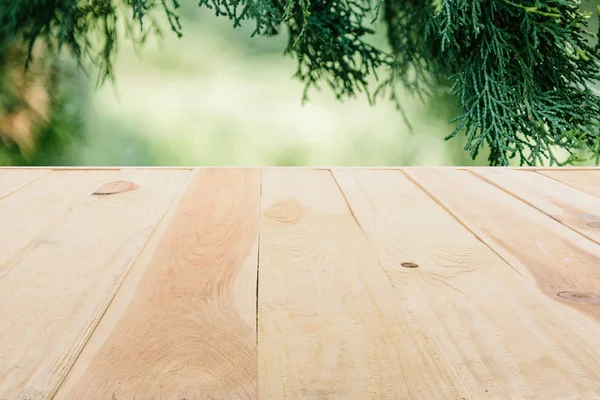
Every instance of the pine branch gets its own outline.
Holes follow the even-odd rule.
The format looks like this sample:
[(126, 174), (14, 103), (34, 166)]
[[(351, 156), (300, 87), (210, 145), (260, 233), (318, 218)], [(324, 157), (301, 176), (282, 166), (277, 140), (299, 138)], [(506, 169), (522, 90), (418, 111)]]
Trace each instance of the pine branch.
[[(402, 109), (396, 89), (403, 87), (424, 99), (446, 87), (455, 95), (462, 112), (453, 120), (459, 124), (446, 140), (465, 135), (466, 149), (475, 160), (482, 148), (489, 147), (489, 165), (506, 165), (517, 156), (520, 164), (537, 165), (547, 160), (552, 164), (561, 165), (578, 161), (575, 153), (586, 150), (598, 165), (600, 158), (600, 96), (589, 88), (600, 78), (600, 44), (590, 45), (592, 37), (587, 31), (589, 15), (581, 12), (578, 0), (484, 0), (474, 1), (452, 0), (380, 0), (375, 5), (369, 0), (200, 0), (199, 5), (214, 10), (215, 15), (231, 19), (234, 29), (246, 21), (255, 24), (253, 35), (272, 36), (286, 29), (290, 36), (286, 52), (298, 60), (296, 77), (305, 83), (304, 100), (311, 89), (327, 83), (338, 98), (351, 97), (364, 91), (371, 101), (380, 96), (387, 96)], [(167, 19), (172, 30), (180, 37), (183, 31), (177, 14), (178, 2), (170, 0), (92, 0), (84, 2), (76, 0), (6, 0), (0, 4), (0, 56), (11, 41), (22, 40), (32, 48), (37, 39), (57, 48), (66, 47), (81, 65), (90, 60), (100, 67), (99, 84), (113, 76), (112, 66), (117, 47), (119, 23), (124, 23), (126, 31), (134, 43), (142, 43), (149, 33), (158, 33), (155, 11), (160, 11)], [(390, 51), (369, 44), (368, 38), (374, 31), (374, 20), (382, 8)], [(367, 82), (371, 74), (382, 77), (371, 96)], [(568, 156), (561, 161), (556, 155), (556, 149), (566, 150)]]

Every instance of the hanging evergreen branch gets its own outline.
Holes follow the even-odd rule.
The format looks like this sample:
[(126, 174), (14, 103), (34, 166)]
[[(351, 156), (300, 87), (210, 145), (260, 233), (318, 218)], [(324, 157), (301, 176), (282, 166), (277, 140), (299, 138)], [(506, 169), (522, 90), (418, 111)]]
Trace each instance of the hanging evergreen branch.
[[(199, 0), (199, 5), (231, 20), (234, 28), (246, 21), (256, 24), (253, 35), (273, 36), (285, 29), (290, 34), (286, 52), (298, 60), (297, 78), (305, 83), (304, 99), (309, 89), (326, 82), (338, 98), (349, 97), (364, 91), (371, 101), (379, 96), (388, 96), (400, 106), (396, 91), (400, 85), (423, 98), (447, 86), (456, 97), (462, 112), (455, 120), (459, 125), (447, 140), (465, 134), (467, 150), (475, 160), (483, 146), (490, 148), (489, 165), (506, 165), (516, 156), (522, 164), (537, 165), (547, 160), (558, 165), (578, 161), (574, 154), (581, 149), (591, 152), (597, 164), (600, 160), (600, 96), (589, 87), (600, 79), (600, 47), (589, 43), (593, 38), (587, 31), (589, 15), (581, 11), (579, 2), (574, 0), (381, 0), (374, 4), (367, 0)], [(136, 43), (142, 43), (149, 32), (158, 33), (155, 11), (165, 13), (173, 31), (181, 37), (182, 31), (177, 14), (178, 2), (170, 0), (88, 0), (5, 0), (0, 5), (0, 54), (17, 37), (31, 46), (40, 39), (57, 48), (66, 47), (81, 64), (90, 59), (100, 67), (100, 83), (113, 75), (112, 64), (117, 47), (118, 25), (123, 22), (131, 39)], [(373, 30), (373, 21), (381, 9), (391, 51), (375, 47), (367, 41)], [(379, 74), (381, 79), (372, 97), (367, 84), (370, 74)], [(565, 149), (569, 155), (566, 160), (558, 160), (555, 149)]]
[[(454, 79), (453, 92), (458, 95), (460, 105), (465, 111), (457, 119), (460, 123), (450, 138), (463, 131), (467, 136), (467, 149), (475, 158), (484, 142), (490, 147), (490, 165), (506, 165), (517, 154), (522, 164), (536, 165), (546, 158), (557, 164), (562, 164), (555, 156), (553, 148), (562, 148), (573, 154), (573, 150), (586, 147), (594, 151), (593, 143), (597, 142), (600, 123), (600, 97), (591, 91), (589, 84), (599, 79), (600, 53), (588, 43), (586, 16), (580, 12), (578, 3), (570, 0), (537, 1), (528, 6), (505, 0), (482, 1), (477, 13), (464, 1), (442, 0), (452, 6), (440, 10), (434, 18), (444, 19), (448, 9), (452, 9), (452, 14), (461, 28), (459, 34), (454, 30), (442, 31), (442, 38), (450, 45), (449, 51), (464, 54), (460, 68)], [(567, 161), (575, 160), (572, 155)]]

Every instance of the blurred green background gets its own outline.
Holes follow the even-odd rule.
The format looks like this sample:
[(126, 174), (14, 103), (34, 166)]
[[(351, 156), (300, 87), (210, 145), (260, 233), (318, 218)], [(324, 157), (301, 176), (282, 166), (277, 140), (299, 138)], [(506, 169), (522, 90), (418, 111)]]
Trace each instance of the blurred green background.
[[(283, 54), (287, 38), (285, 33), (273, 38), (251, 38), (252, 24), (234, 29), (228, 19), (215, 17), (211, 10), (197, 8), (194, 2), (185, 2), (180, 12), (184, 36), (178, 39), (163, 22), (163, 39), (152, 38), (137, 52), (129, 41), (121, 41), (115, 69), (116, 81), (96, 88), (94, 70), (86, 77), (66, 57), (63, 63), (64, 99), (56, 113), (55, 131), (70, 137), (74, 129), (82, 136), (56, 145), (42, 143), (37, 158), (29, 162), (37, 165), (124, 166), (209, 165), (289, 165), (325, 166), (330, 165), (382, 166), (395, 165), (487, 165), (487, 154), (483, 153), (474, 162), (463, 149), (465, 139), (461, 136), (447, 142), (442, 139), (454, 129), (448, 122), (457, 112), (451, 96), (432, 99), (426, 104), (404, 92), (403, 105), (414, 130), (409, 130), (400, 112), (389, 102), (380, 100), (372, 107), (364, 95), (355, 99), (338, 101), (325, 86), (321, 92), (309, 92), (309, 101), (301, 105), (303, 85), (293, 77), (297, 61)], [(6, 154), (0, 157), (1, 164), (23, 164), (22, 160)], [(75, 112), (81, 112), (82, 120), (75, 123)], [(383, 44), (380, 28), (380, 35), (372, 40)]]

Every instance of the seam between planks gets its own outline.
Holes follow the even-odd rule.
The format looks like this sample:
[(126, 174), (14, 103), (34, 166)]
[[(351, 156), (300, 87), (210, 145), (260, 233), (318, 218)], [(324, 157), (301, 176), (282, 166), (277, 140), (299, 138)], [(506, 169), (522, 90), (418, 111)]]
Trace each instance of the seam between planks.
[(352, 217), (359, 228), (363, 237), (368, 244), (371, 249), (373, 255), (377, 261), (379, 267), (383, 270), (384, 274), (388, 279), (391, 285), (395, 286), (393, 282), (387, 272), (387, 271), (381, 262), (377, 251), (374, 244), (365, 233), (364, 229), (360, 222), (357, 218), (349, 201), (344, 191), (340, 185), (333, 172), (330, 168), (328, 170), (344, 200)]
[[(536, 170), (537, 171), (532, 171), (542, 176), (546, 177), (555, 181), (559, 183), (563, 184), (572, 188), (580, 191), (595, 197), (600, 199), (600, 197), (592, 193), (590, 193), (585, 190), (572, 185), (566, 182), (564, 182), (552, 176), (540, 173), (540, 171)], [(600, 169), (597, 169), (598, 173), (600, 173)], [(591, 171), (589, 170), (581, 170), (584, 171)]]
[(70, 373), (73, 367), (77, 362), (81, 354), (91, 338), (95, 330), (98, 326), (126, 280), (129, 276), (131, 270), (133, 269), (160, 227), (161, 227), (165, 219), (172, 209), (175, 204), (179, 204), (179, 201), (184, 194), (196, 174), (196, 171), (190, 171), (185, 181), (176, 192), (171, 201), (155, 226), (152, 232), (132, 260), (129, 265), (121, 275), (114, 287), (114, 291), (108, 300), (98, 319), (91, 327), (91, 331), (87, 338), (85, 338), (82, 346), (60, 381), (55, 386), (48, 396), (49, 400), (53, 399), (63, 385), (67, 377)]
[(257, 354), (257, 368), (258, 366), (258, 357), (259, 335), (259, 288), (260, 270), (261, 232), (262, 208), (263, 188), (263, 184), (264, 170), (260, 168), (260, 179), (259, 200), (258, 209), (259, 207), (258, 225), (257, 229), (258, 233), (257, 242), (257, 251), (256, 274), (256, 299), (255, 318), (256, 316), (255, 325), (255, 338), (256, 342)]
[[(474, 171), (468, 171), (473, 175), (485, 182), (496, 187), (511, 196), (520, 201), (524, 203), (548, 217), (564, 226), (579, 235), (589, 240), (598, 245), (600, 245), (600, 242), (591, 237), (584, 233), (577, 230), (555, 217), (549, 214), (524, 198), (515, 193), (514, 193), (491, 180), (481, 175)], [(539, 174), (540, 176), (544, 177), (547, 175)], [(583, 192), (587, 194), (587, 192)]]
[(415, 179), (411, 176), (403, 169), (399, 171), (404, 174), (410, 181), (418, 187), (434, 201), (450, 214), (451, 216), (488, 248), (508, 265), (512, 269), (521, 276), (523, 276), (521, 272), (518, 270), (507, 260), (493, 247), (489, 244), (466, 223), (439, 199), (431, 192), (422, 185)]
[[(39, 176), (27, 182), (23, 185), (17, 188), (2, 196), (0, 196), (0, 200), (2, 200), (7, 197), (11, 195), (16, 193), (22, 189), (30, 185), (44, 177), (45, 177), (52, 172), (53, 172), (53, 169), (49, 169), (46, 173)], [(45, 168), (39, 168), (42, 169), (47, 169)]]
[[(37, 241), (47, 233), (59, 226), (68, 214), (71, 213), (73, 208), (81, 206), (86, 203), (83, 201), (74, 206), (72, 201), (69, 207), (62, 212), (60, 216), (45, 229), (39, 233), (28, 243), (24, 247), (20, 248), (9, 258), (4, 263), (0, 263), (0, 268), (8, 265), (9, 266), (2, 275), (0, 272), (0, 282), (10, 273), (13, 268), (22, 257), (25, 254), (38, 247), (40, 245)], [(54, 169), (38, 178), (39, 179), (57, 171)], [(37, 180), (36, 178), (32, 183)], [(11, 264), (15, 264), (12, 267)], [(29, 185), (24, 185), (24, 187)], [(15, 193), (16, 191), (11, 193)]]

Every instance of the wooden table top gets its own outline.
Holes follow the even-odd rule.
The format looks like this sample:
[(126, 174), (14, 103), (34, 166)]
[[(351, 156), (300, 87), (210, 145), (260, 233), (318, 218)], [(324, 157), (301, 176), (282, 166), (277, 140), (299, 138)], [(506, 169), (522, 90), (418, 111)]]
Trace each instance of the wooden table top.
[(0, 400), (71, 399), (75, 400), (318, 399), (526, 399), (587, 400), (600, 398), (600, 169), (408, 168), (404, 169), (318, 168), (0, 169)]

